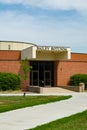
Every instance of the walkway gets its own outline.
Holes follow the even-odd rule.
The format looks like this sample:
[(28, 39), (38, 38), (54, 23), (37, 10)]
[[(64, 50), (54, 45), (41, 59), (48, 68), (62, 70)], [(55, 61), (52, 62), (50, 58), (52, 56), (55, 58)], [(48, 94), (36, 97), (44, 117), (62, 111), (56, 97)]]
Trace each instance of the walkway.
[[(76, 113), (81, 112), (85, 110), (87, 110), (87, 93), (72, 93), (73, 97), (70, 99), (58, 102), (48, 104), (44, 105), (35, 106), (33, 107), (29, 107), (22, 109), (20, 109), (8, 112), (2, 113), (0, 115), (0, 130), (24, 130), (35, 127), (38, 125), (44, 124), (45, 123), (50, 122), (54, 120), (62, 118)], [(63, 95), (62, 92), (61, 95)], [(66, 95), (68, 94), (63, 94)]]

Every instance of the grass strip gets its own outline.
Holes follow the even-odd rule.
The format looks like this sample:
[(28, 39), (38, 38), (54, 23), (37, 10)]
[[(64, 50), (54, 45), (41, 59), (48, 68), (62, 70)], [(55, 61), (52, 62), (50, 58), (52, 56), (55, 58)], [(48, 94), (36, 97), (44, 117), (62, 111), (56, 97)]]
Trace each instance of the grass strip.
[(17, 109), (26, 107), (30, 107), (36, 105), (44, 104), (52, 102), (54, 102), (67, 99), (71, 98), (73, 96), (24, 96), (26, 97), (22, 96), (0, 96), (0, 113), (3, 112), (4, 112)]
[(41, 126), (35, 127), (37, 128), (29, 129), (30, 130), (87, 130), (87, 110), (81, 113), (76, 114), (71, 116), (56, 120), (47, 124)]

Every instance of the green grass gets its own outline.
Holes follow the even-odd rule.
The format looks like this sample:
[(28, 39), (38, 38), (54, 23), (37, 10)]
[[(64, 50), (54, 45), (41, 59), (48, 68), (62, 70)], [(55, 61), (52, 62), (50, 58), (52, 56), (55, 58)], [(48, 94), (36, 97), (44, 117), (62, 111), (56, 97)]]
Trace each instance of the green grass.
[(24, 96), (26, 97), (22, 96), (0, 96), (0, 113), (3, 112), (4, 112), (17, 109), (20, 108), (28, 107), (36, 105), (44, 104), (57, 101), (63, 100), (71, 98), (71, 96)]
[(36, 127), (37, 128), (29, 129), (30, 130), (87, 130), (87, 110), (85, 111), (81, 113), (80, 113), (67, 117), (54, 121), (44, 125)]

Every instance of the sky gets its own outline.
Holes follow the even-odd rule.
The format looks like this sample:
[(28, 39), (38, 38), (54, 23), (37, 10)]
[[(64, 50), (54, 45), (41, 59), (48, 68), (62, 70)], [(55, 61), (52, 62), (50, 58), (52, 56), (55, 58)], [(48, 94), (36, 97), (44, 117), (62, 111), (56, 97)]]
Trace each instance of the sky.
[(32, 43), (36, 44), (40, 46), (61, 46), (70, 47), (72, 52), (85, 53), (87, 53), (87, 0), (0, 0), (0, 40), (7, 41), (16, 41)]

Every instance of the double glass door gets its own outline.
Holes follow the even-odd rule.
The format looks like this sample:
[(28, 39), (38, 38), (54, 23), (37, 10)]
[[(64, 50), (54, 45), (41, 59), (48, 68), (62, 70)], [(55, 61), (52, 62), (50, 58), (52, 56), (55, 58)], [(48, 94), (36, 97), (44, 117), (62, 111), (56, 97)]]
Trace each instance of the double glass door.
[(30, 61), (30, 65), (34, 68), (33, 69), (30, 74), (30, 84), (34, 86), (44, 86), (42, 87), (47, 86), (53, 86), (53, 80), (54, 76), (53, 72), (54, 68), (53, 70), (54, 66), (53, 68), (53, 62), (42, 62), (38, 61), (40, 62), (36, 61), (34, 62), (33, 60), (31, 63)]

